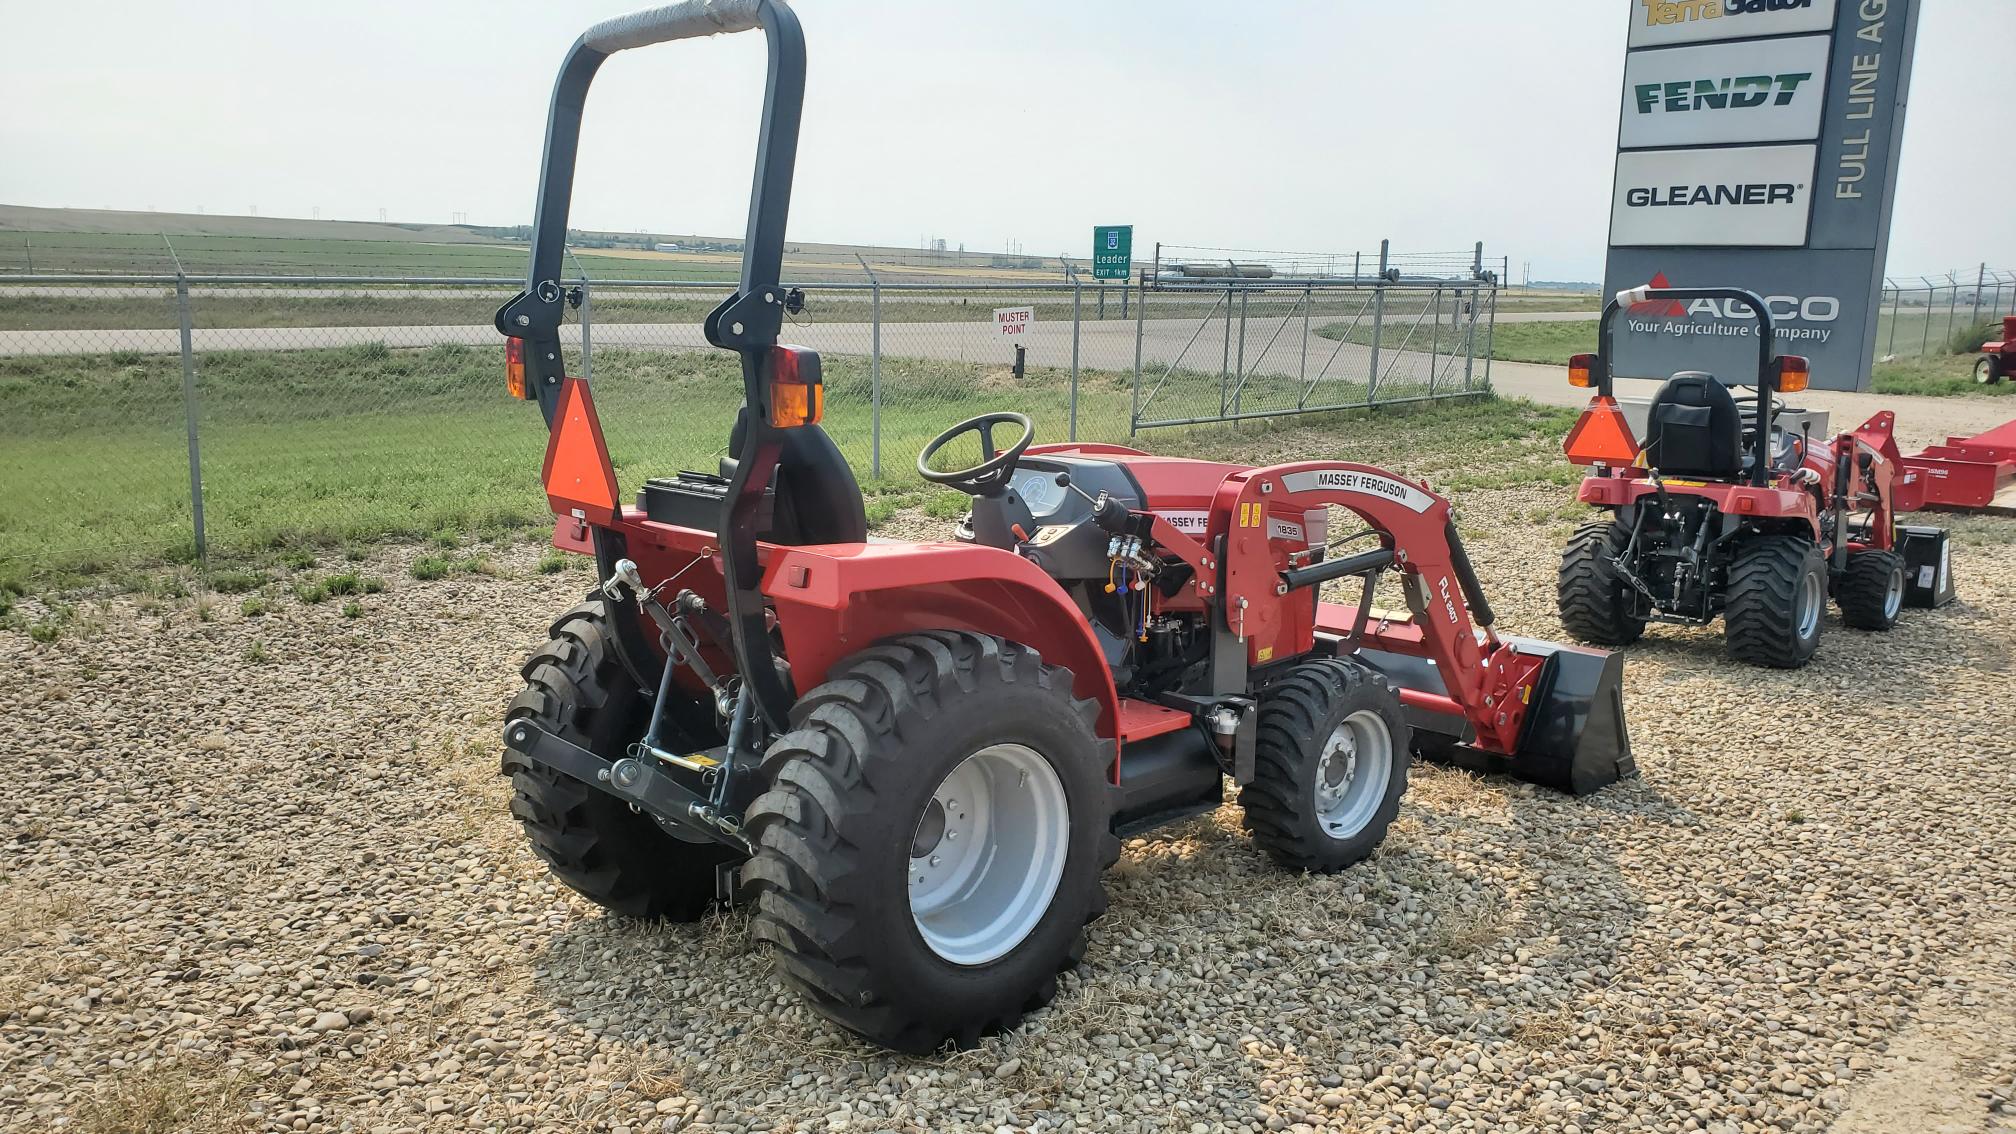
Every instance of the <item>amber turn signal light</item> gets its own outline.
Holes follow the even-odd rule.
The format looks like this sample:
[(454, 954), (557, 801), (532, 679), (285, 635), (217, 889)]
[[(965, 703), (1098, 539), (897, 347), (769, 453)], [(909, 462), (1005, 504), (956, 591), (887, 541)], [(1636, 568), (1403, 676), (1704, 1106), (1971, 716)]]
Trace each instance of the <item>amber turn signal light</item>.
[(1581, 388), (1591, 388), (1595, 386), (1595, 374), (1598, 363), (1597, 355), (1591, 354), (1577, 354), (1570, 357), (1568, 368), (1568, 381), (1571, 386)]
[(1774, 365), (1776, 372), (1776, 387), (1779, 392), (1788, 393), (1802, 392), (1808, 388), (1810, 377), (1810, 362), (1806, 357), (1795, 355), (1781, 355), (1774, 359)]
[(818, 423), (823, 415), (823, 388), (820, 359), (817, 353), (807, 348), (781, 345), (772, 347), (770, 383), (770, 422), (776, 428), (792, 428)]

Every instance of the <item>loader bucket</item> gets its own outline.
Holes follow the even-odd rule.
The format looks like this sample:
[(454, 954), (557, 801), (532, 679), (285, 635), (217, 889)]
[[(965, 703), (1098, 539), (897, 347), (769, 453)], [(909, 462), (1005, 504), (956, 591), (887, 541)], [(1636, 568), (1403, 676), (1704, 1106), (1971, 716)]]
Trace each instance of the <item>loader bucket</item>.
[[(1621, 701), (1622, 655), (1507, 635), (1503, 640), (1525, 655), (1542, 657), (1517, 753), (1508, 757), (1466, 747), (1470, 727), (1462, 716), (1409, 705), (1406, 714), (1415, 737), (1415, 752), (1422, 757), (1484, 772), (1501, 772), (1575, 796), (1592, 793), (1636, 772)], [(1446, 696), (1446, 687), (1432, 661), (1365, 647), (1354, 656), (1384, 675), (1397, 688)]]
[(1574, 795), (1588, 794), (1636, 772), (1622, 701), (1623, 655), (1510, 636), (1505, 638), (1522, 654), (1546, 657), (1533, 689), (1519, 746), (1508, 770), (1522, 779)]

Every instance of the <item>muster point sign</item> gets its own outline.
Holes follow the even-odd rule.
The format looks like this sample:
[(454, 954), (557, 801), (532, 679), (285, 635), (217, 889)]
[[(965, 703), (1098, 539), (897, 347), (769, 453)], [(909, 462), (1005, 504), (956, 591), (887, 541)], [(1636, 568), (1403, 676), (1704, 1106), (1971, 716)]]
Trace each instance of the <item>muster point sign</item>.
[(994, 309), (993, 314), (994, 322), (997, 332), (1003, 336), (1020, 337), (1033, 325), (1035, 318), (1035, 310), (1032, 306)]

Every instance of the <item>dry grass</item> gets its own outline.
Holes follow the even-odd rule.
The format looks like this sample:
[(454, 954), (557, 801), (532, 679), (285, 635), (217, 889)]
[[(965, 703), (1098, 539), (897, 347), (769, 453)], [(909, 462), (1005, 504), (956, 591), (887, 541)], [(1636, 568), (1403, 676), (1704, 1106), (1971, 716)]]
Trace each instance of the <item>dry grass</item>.
[(84, 1134), (208, 1134), (238, 1125), (243, 1082), (238, 1074), (203, 1064), (169, 1063), (114, 1073), (98, 1085), (96, 1092), (79, 1106), (71, 1130)]

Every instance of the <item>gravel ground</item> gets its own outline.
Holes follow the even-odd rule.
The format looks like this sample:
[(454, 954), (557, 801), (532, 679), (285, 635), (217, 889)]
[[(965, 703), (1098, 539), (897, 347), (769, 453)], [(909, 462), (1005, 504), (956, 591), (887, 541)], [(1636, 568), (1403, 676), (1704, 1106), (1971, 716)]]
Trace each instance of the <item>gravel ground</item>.
[[(1419, 769), (1389, 843), (1366, 865), (1327, 879), (1277, 874), (1239, 833), (1235, 806), (1126, 847), (1084, 971), (1019, 1033), (934, 1059), (895, 1058), (862, 1048), (784, 995), (735, 911), (699, 927), (661, 927), (608, 918), (547, 879), (507, 817), (495, 736), (517, 663), (590, 580), (583, 569), (539, 575), (531, 547), (498, 554), (496, 572), (418, 583), (404, 569), (418, 549), (389, 549), (360, 568), (391, 583), (354, 617), (287, 599), (263, 617), (120, 599), (87, 611), (53, 644), (0, 631), (10, 711), (0, 723), (0, 765), (14, 801), (0, 822), (0, 1127), (19, 1131), (949, 1130), (2016, 1130), (2016, 788), (2008, 739), (2016, 733), (2016, 519), (1954, 521), (1961, 602), (1870, 636), (1829, 621), (1817, 663), (1799, 674), (1736, 668), (1711, 633), (1657, 627), (1629, 657), (1626, 694), (1642, 777), (1583, 801), (1444, 769)], [(1554, 637), (1553, 558), (1570, 518), (1561, 488), (1475, 490), (1461, 499), (1465, 529), (1507, 629)]]

